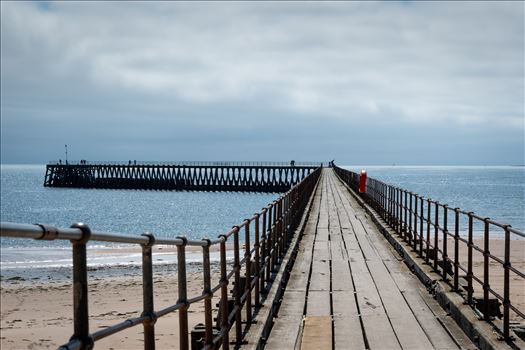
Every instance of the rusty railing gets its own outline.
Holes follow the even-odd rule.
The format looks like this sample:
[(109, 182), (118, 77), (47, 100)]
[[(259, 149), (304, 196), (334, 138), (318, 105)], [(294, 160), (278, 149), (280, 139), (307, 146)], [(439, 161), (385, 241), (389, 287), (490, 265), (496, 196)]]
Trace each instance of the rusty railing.
[[(444, 281), (450, 284), (452, 290), (462, 295), (467, 303), (472, 306), (478, 315), (486, 321), (495, 320), (495, 316), (503, 319), (502, 323), (492, 322), (499, 331), (502, 339), (507, 341), (512, 339), (510, 332), (510, 315), (512, 311), (518, 318), (525, 319), (525, 310), (519, 309), (517, 303), (510, 298), (511, 282), (517, 289), (525, 288), (525, 273), (514, 267), (511, 260), (511, 240), (525, 238), (524, 233), (509, 226), (458, 208), (452, 208), (447, 205), (369, 177), (366, 183), (366, 193), (361, 196), (403, 240), (441, 276)], [(335, 171), (342, 180), (357, 193), (359, 188), (359, 174), (335, 166)], [(503, 237), (503, 248), (500, 254), (495, 253), (494, 243), (491, 251), (491, 239), (495, 236)], [(503, 275), (503, 290), (490, 287), (491, 277), (498, 274)], [(481, 254), (483, 258), (483, 270), (475, 272), (473, 254)], [(474, 243), (477, 237), (483, 242), (479, 245)], [(499, 301), (503, 306), (503, 315), (499, 310)], [(476, 290), (482, 293), (477, 297)]]
[[(157, 319), (177, 310), (179, 317), (179, 341), (180, 349), (189, 349), (188, 308), (195, 303), (203, 301), (205, 333), (203, 348), (209, 349), (221, 347), (227, 350), (230, 346), (230, 331), (235, 326), (235, 339), (231, 344), (240, 345), (246, 332), (253, 320), (254, 315), (261, 306), (265, 295), (271, 285), (273, 276), (284, 255), (318, 181), (321, 170), (319, 167), (299, 183), (266, 207), (216, 239), (189, 240), (182, 236), (172, 239), (159, 238), (149, 233), (137, 236), (92, 231), (86, 224), (75, 224), (68, 228), (63, 229), (41, 224), (32, 225), (0, 222), (0, 237), (16, 237), (40, 240), (70, 240), (72, 245), (73, 263), (73, 315), (74, 331), (70, 340), (59, 349), (90, 349), (99, 340), (140, 324), (144, 326), (144, 349), (155, 349), (155, 323)], [(91, 333), (89, 327), (87, 262), (86, 246), (89, 241), (99, 241), (120, 243), (137, 244), (142, 247), (143, 309), (141, 314), (106, 328)], [(160, 310), (154, 308), (152, 249), (153, 245), (169, 245), (177, 247), (177, 264), (178, 298), (175, 304)], [(201, 295), (189, 297), (187, 293), (186, 250), (187, 246), (202, 247), (203, 290)], [(220, 282), (215, 286), (211, 285), (210, 247), (219, 245)], [(220, 299), (218, 317), (220, 326), (214, 327), (211, 301), (215, 293), (220, 293)], [(228, 271), (230, 265), (227, 260), (227, 245), (233, 242), (233, 267)], [(228, 301), (229, 287), (232, 280), (233, 308)], [(243, 310), (245, 314), (245, 322), (241, 319)], [(243, 234), (245, 242), (240, 242)]]

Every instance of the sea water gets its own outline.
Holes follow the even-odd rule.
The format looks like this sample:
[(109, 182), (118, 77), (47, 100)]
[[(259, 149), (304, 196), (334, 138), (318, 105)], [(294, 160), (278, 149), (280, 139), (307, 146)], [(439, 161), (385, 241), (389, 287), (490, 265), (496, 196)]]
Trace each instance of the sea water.
[[(76, 222), (82, 222), (90, 226), (91, 230), (137, 235), (148, 231), (157, 237), (170, 238), (185, 236), (189, 239), (215, 238), (231, 229), (233, 225), (241, 224), (244, 219), (249, 218), (268, 204), (279, 197), (278, 193), (190, 192), (162, 191), (55, 188), (43, 187), (45, 165), (1, 165), (1, 221), (21, 223), (40, 223), (65, 228)], [(61, 267), (70, 267), (72, 263), (70, 242), (61, 240), (53, 241), (37, 241), (29, 239), (2, 237), (0, 241), (2, 275), (4, 279), (23, 275), (25, 279), (32, 277), (51, 274), (55, 276), (62, 274)], [(88, 242), (88, 265), (93, 268), (112, 266), (139, 266), (141, 262), (141, 254), (136, 245), (114, 244), (103, 242)], [(172, 252), (154, 254), (155, 264), (169, 264), (176, 262), (176, 255)], [(201, 260), (201, 254), (188, 253), (188, 260)], [(216, 258), (216, 253), (212, 253), (211, 259)]]
[[(43, 223), (65, 228), (76, 222), (84, 222), (97, 231), (137, 234), (150, 232), (159, 237), (174, 237), (184, 235), (190, 239), (213, 238), (228, 231), (232, 226), (240, 223), (278, 197), (276, 193), (195, 192), (50, 188), (43, 186), (45, 165), (1, 165), (1, 221), (24, 223)], [(525, 230), (525, 167), (504, 167), (366, 166), (347, 166), (354, 171), (367, 170), (369, 176), (450, 205), (511, 225), (521, 231)], [(0, 238), (2, 275), (4, 279), (22, 275), (34, 278), (58, 274), (68, 278), (69, 271), (61, 268), (71, 266), (71, 254), (70, 243), (66, 241), (36, 241), (28, 239)], [(90, 242), (88, 258), (91, 267), (122, 266), (138, 268), (141, 260), (140, 251), (129, 250), (127, 245)], [(175, 253), (155, 254), (155, 264), (168, 265), (176, 260)], [(190, 255), (188, 259), (198, 261), (201, 254)], [(115, 268), (107, 271), (119, 273)]]
[(453, 208), (459, 208), (467, 212), (471, 211), (481, 217), (488, 217), (497, 222), (510, 225), (521, 232), (525, 232), (525, 167), (521, 166), (350, 166), (345, 168), (359, 173), (364, 168), (367, 172), (367, 176), (404, 189), (439, 202)]

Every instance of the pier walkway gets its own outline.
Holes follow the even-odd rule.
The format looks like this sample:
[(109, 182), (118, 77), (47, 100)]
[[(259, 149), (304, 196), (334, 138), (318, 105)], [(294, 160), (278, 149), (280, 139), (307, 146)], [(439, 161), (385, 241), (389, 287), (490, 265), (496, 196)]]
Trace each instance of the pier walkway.
[[(409, 270), (385, 239), (365, 216), (364, 212), (332, 169), (324, 169), (302, 238), (299, 244), (298, 252), (277, 316), (265, 345), (266, 349), (440, 349), (476, 348), (432, 297), (420, 282)], [(247, 349), (255, 344), (246, 344)]]

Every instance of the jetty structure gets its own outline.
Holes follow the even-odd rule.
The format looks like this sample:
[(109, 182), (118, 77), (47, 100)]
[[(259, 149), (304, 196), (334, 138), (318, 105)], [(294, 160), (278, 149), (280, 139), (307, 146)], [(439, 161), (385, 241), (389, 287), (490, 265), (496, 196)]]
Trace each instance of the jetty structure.
[[(46, 172), (45, 186), (196, 190), (283, 191), (275, 201), (216, 239), (189, 240), (184, 237), (168, 239), (147, 234), (141, 236), (101, 232), (84, 224), (75, 224), (68, 228), (58, 228), (43, 224), (0, 223), (0, 236), (44, 240), (71, 240), (73, 259), (73, 312), (74, 327), (71, 338), (59, 349), (91, 349), (101, 339), (111, 336), (118, 337), (121, 331), (139, 325), (144, 329), (144, 349), (155, 349), (155, 321), (170, 313), (178, 313), (179, 338), (173, 340), (182, 349), (434, 349), (525, 349), (520, 328), (525, 319), (524, 302), (512, 292), (525, 289), (525, 274), (511, 258), (510, 247), (512, 240), (525, 238), (525, 234), (511, 227), (438, 202), (336, 166), (331, 162), (329, 167), (311, 164), (207, 165), (90, 164), (50, 164)], [(142, 312), (109, 327), (92, 331), (89, 325), (89, 282), (87, 277), (86, 246), (91, 241), (117, 242), (140, 246), (142, 250), (143, 302)], [(176, 245), (178, 261), (176, 267), (178, 297), (171, 306), (160, 309), (155, 306), (152, 267), (153, 245)], [(200, 295), (188, 295), (186, 250), (192, 246), (202, 250), (203, 289)], [(204, 305), (202, 325), (189, 325), (187, 312), (196, 302)], [(219, 284), (212, 285), (211, 247), (219, 249)], [(497, 233), (502, 236), (504, 249), (501, 254), (492, 249), (491, 238)], [(480, 267), (474, 264), (473, 254), (481, 254), (483, 258)], [(219, 299), (218, 313), (213, 312), (212, 301), (214, 297)], [(233, 258), (227, 258), (227, 249), (232, 249)], [(492, 282), (496, 279), (501, 282), (501, 289)]]
[(269, 162), (139, 162), (135, 161), (121, 162), (89, 162), (82, 160), (65, 164), (60, 161), (47, 163), (44, 186), (51, 187), (95, 188), (118, 189), (182, 190), (191, 191), (232, 191), (255, 192), (285, 192), (323, 164), (311, 162), (297, 162), (293, 161), (289, 163)]

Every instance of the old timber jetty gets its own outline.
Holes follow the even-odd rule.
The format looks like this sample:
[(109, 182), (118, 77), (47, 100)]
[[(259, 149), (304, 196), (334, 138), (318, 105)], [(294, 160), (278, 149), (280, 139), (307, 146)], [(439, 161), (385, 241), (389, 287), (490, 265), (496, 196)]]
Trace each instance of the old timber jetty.
[[(54, 164), (47, 167), (45, 186), (109, 188), (139, 188), (176, 190), (277, 191), (284, 192), (272, 203), (216, 239), (192, 241), (182, 237), (168, 239), (147, 234), (138, 236), (121, 233), (99, 232), (84, 224), (75, 224), (69, 228), (58, 228), (43, 224), (1, 223), (0, 232), (1, 237), (19, 237), (40, 240), (70, 240), (73, 252), (72, 305), (74, 325), (71, 338), (60, 349), (91, 349), (97, 341), (138, 325), (143, 329), (144, 349), (155, 349), (155, 320), (170, 313), (178, 313), (179, 338), (173, 341), (182, 349), (459, 349), (498, 349), (525, 348), (519, 326), (525, 319), (524, 302), (512, 297), (510, 291), (525, 288), (525, 273), (514, 266), (510, 253), (511, 240), (524, 238), (525, 234), (511, 227), (432, 200), (336, 166), (332, 163), (330, 168), (313, 165), (246, 164), (122, 165)], [(87, 278), (86, 246), (91, 240), (139, 245), (142, 249), (143, 311), (105, 329), (91, 330), (89, 326), (89, 282)], [(176, 268), (178, 297), (171, 306), (158, 310), (153, 299), (152, 248), (155, 244), (177, 246), (178, 262)], [(200, 295), (187, 295), (186, 248), (194, 246), (202, 251), (203, 290)], [(188, 311), (195, 303), (203, 303), (202, 325), (188, 324)], [(502, 232), (504, 251), (502, 255), (491, 251), (491, 233)], [(218, 264), (210, 264), (210, 250), (214, 246), (221, 253)], [(473, 252), (483, 256), (481, 268), (474, 265)], [(474, 227), (483, 227), (482, 237), (474, 240)], [(212, 285), (211, 275), (220, 275), (219, 284)], [(494, 278), (501, 280), (501, 288), (490, 284)], [(218, 313), (212, 309), (212, 300), (218, 300)]]
[(293, 167), (288, 163), (266, 162), (189, 162), (157, 163), (129, 161), (128, 163), (104, 162), (89, 163), (85, 161), (72, 163), (64, 164), (60, 162), (54, 162), (47, 165), (44, 186), (53, 187), (124, 189), (176, 190), (199, 191), (240, 191), (263, 192), (285, 192), (319, 167), (319, 163), (293, 163)]

